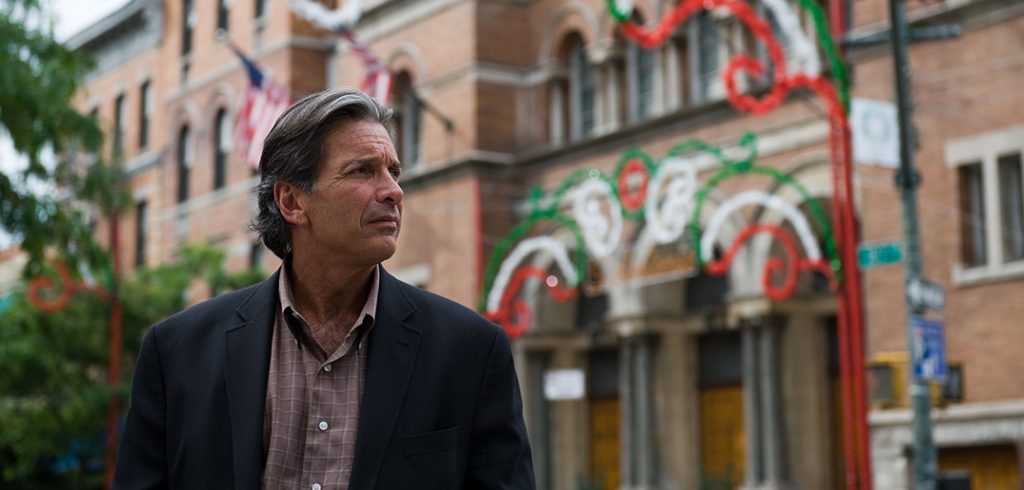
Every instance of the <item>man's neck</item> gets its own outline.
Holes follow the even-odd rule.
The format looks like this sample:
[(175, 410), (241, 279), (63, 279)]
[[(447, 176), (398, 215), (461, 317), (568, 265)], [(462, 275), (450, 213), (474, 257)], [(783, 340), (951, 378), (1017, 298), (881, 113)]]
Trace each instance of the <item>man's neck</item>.
[(310, 323), (328, 322), (341, 319), (355, 319), (363, 309), (368, 296), (372, 275), (375, 265), (367, 267), (356, 267), (316, 263), (293, 256), (290, 265), (286, 269), (292, 289), (292, 293), (296, 308)]

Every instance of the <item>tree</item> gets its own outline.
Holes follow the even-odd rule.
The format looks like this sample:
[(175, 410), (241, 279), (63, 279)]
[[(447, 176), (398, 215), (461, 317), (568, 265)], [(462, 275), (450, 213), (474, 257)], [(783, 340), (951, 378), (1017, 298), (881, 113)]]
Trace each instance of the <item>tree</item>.
[[(23, 289), (15, 294), (12, 308), (5, 314), (0, 314), (0, 441), (0, 488), (44, 489), (49, 488), (100, 488), (103, 478), (106, 412), (111, 396), (118, 396), (122, 408), (127, 407), (128, 383), (111, 388), (106, 382), (108, 346), (107, 328), (110, 306), (95, 292), (77, 291), (64, 310), (48, 313), (41, 312), (30, 303)], [(179, 263), (139, 270), (122, 283), (122, 303), (124, 318), (123, 355), (124, 379), (130, 379), (131, 367), (147, 327), (186, 306), (186, 292), (200, 279), (216, 291), (254, 282), (255, 270), (229, 276), (222, 268), (224, 252), (207, 246), (183, 247)]]
[[(17, 175), (0, 174), (0, 228), (14, 236), (29, 257), (26, 275), (35, 274), (42, 270), (45, 254), (53, 250), (74, 269), (82, 262), (94, 266), (104, 264), (106, 255), (94, 240), (88, 222), (74, 204), (76, 199), (89, 199), (105, 213), (124, 203), (123, 193), (116, 191), (117, 170), (93, 158), (83, 173), (76, 171), (76, 155), (89, 154), (97, 156), (102, 144), (102, 135), (97, 120), (78, 112), (73, 105), (73, 99), (84, 76), (93, 65), (92, 61), (81, 53), (73, 51), (54, 39), (52, 22), (39, 0), (0, 0), (0, 137), (8, 137), (16, 152), (27, 160), (27, 167)], [(62, 191), (38, 196), (28, 190), (31, 180)], [(47, 155), (52, 155), (56, 162), (47, 166)]]
[[(130, 201), (120, 187), (119, 154), (109, 163), (101, 160), (102, 135), (96, 119), (78, 113), (72, 101), (92, 61), (53, 39), (53, 26), (39, 0), (0, 0), (0, 138), (9, 137), (16, 151), (27, 160), (27, 167), (16, 175), (0, 174), (0, 227), (15, 238), (30, 259), (22, 276), (55, 275), (47, 260), (54, 255), (71, 270), (70, 283), (82, 283), (82, 276), (110, 277), (110, 256), (94, 239), (84, 209), (108, 217)], [(9, 309), (0, 313), (0, 488), (27, 489), (66, 488), (98, 488), (102, 485), (106, 414), (113, 396), (122, 410), (127, 407), (127, 382), (111, 387), (107, 382), (109, 354), (108, 328), (111, 307), (101, 293), (77, 288), (58, 311), (44, 313), (32, 306), (24, 285), (13, 294)], [(183, 248), (179, 263), (140, 270), (122, 282), (118, 290), (123, 311), (122, 380), (129, 380), (144, 328), (186, 306), (185, 292), (199, 279), (216, 291), (255, 281), (258, 271), (229, 276), (222, 270), (223, 252), (207, 247)], [(32, 180), (58, 191), (40, 194), (29, 191)]]

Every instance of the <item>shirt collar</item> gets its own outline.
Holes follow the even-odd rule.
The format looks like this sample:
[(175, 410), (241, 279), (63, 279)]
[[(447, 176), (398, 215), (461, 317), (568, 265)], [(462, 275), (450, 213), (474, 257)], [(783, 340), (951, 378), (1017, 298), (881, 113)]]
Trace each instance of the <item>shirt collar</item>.
[[(290, 311), (299, 316), (298, 311), (294, 306), (294, 297), (288, 273), (291, 267), (291, 258), (289, 255), (285, 260), (282, 266), (282, 271), (279, 277), (278, 289), (282, 314), (287, 319)], [(371, 277), (370, 289), (365, 303), (356, 321), (357, 326), (365, 323), (372, 324), (375, 316), (378, 302), (380, 281), (379, 263), (373, 270)]]

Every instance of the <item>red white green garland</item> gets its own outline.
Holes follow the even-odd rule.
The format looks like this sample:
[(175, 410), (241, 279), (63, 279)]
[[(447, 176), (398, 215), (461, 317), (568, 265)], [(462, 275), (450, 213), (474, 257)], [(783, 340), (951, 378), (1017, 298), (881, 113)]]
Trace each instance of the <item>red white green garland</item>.
[[(696, 248), (697, 264), (711, 274), (725, 275), (740, 248), (755, 235), (766, 232), (779, 242), (786, 260), (767, 259), (762, 276), (764, 295), (777, 301), (793, 294), (799, 273), (816, 270), (829, 278), (834, 288), (843, 276), (830, 223), (821, 209), (800, 182), (776, 169), (754, 165), (756, 136), (748, 133), (739, 142), (747, 157), (736, 160), (725, 157), (721, 149), (699, 141), (689, 141), (673, 147), (659, 163), (638, 149), (629, 150), (621, 157), (611, 177), (595, 169), (580, 169), (569, 176), (550, 197), (535, 189), (530, 199), (530, 215), (495, 248), (487, 264), (480, 308), (486, 316), (502, 325), (513, 339), (525, 333), (533, 319), (529, 304), (517, 295), (528, 278), (543, 280), (550, 296), (562, 302), (575, 296), (586, 273), (587, 260), (609, 258), (621, 249), (625, 220), (641, 222), (659, 245), (682, 240), (687, 229)], [(743, 22), (766, 47), (774, 72), (772, 89), (761, 99), (739, 91), (734, 80), (741, 69), (756, 77), (763, 75), (764, 63), (744, 53), (731, 58), (723, 73), (728, 100), (740, 110), (760, 115), (779, 106), (791, 89), (805, 87), (817, 92), (826, 102), (834, 126), (845, 130), (848, 94), (845, 71), (836, 54), (822, 11), (812, 0), (801, 0), (801, 6), (811, 14), (816, 24), (819, 42), (824, 46), (838, 90), (820, 74), (816, 50), (785, 0), (768, 0), (766, 4), (793, 48), (798, 67), (790, 73), (783, 50), (766, 21), (758, 17), (748, 4), (735, 0), (683, 0), (650, 32), (629, 21), (633, 3), (629, 0), (607, 0), (608, 8), (624, 35), (646, 48), (658, 48), (677, 26), (701, 9), (724, 9)], [(823, 230), (825, 249), (821, 251), (806, 215), (785, 200), (761, 191), (744, 191), (723, 201), (711, 214), (703, 231), (700, 226), (701, 213), (710, 191), (732, 177), (760, 174), (798, 192), (810, 209), (810, 218)], [(713, 249), (725, 220), (747, 206), (760, 206), (777, 212), (789, 222), (796, 237), (778, 225), (751, 223), (737, 233), (723, 257), (714, 260)], [(695, 154), (711, 155), (723, 166), (699, 186)], [(540, 225), (548, 223), (570, 231), (572, 247), (550, 236), (527, 236)], [(565, 284), (550, 272), (530, 264), (529, 259), (538, 254), (550, 256)], [(830, 143), (834, 152), (843, 152), (843, 140), (833, 132)], [(785, 278), (780, 285), (772, 279)]]

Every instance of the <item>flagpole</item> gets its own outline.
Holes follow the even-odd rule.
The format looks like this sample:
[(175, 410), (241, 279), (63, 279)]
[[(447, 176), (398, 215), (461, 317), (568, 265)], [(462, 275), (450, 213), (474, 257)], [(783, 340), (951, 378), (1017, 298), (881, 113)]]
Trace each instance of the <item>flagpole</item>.
[(432, 105), (422, 98), (416, 90), (410, 86), (409, 89), (417, 103), (426, 110), (426, 112), (430, 114), (441, 122), (447, 133), (452, 133), (454, 129), (453, 122)]

